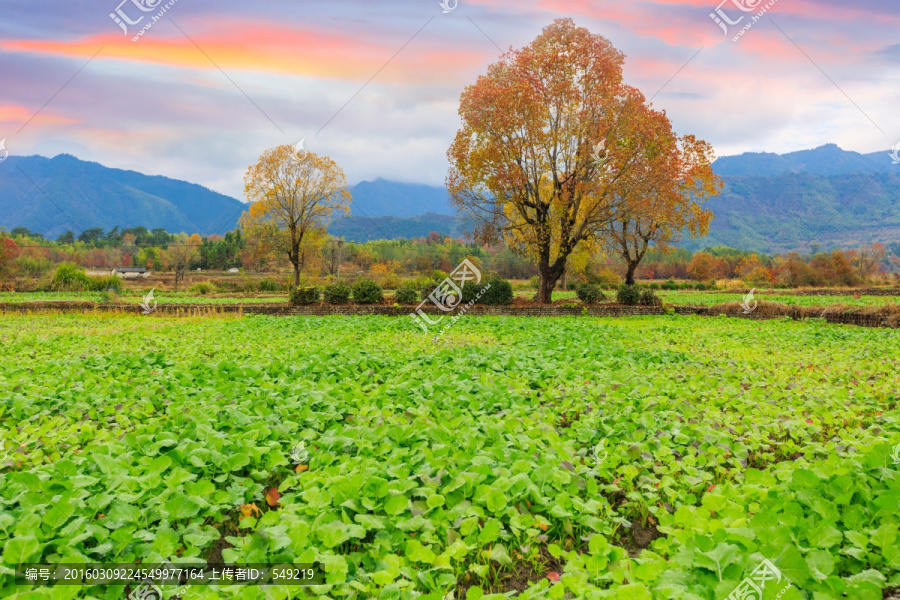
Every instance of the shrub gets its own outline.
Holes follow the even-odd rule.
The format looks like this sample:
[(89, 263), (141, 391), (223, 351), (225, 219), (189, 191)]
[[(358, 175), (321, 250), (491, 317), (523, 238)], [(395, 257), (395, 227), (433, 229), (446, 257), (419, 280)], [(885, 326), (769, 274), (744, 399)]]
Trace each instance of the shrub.
[(43, 257), (19, 256), (13, 261), (20, 273), (33, 277), (39, 277), (50, 272), (53, 268), (52, 262), (48, 259)]
[(211, 293), (216, 291), (216, 287), (212, 284), (208, 282), (200, 282), (189, 287), (188, 292), (204, 295)]
[(357, 281), (353, 288), (353, 301), (359, 304), (375, 304), (380, 303), (383, 299), (383, 290), (379, 284), (372, 280), (363, 278)]
[(591, 270), (587, 270), (585, 273), (585, 278), (587, 282), (600, 286), (607, 289), (614, 289), (621, 283), (621, 277), (607, 267), (604, 267), (595, 273)]
[(395, 302), (402, 304), (416, 304), (419, 299), (419, 291), (411, 284), (405, 283), (397, 287), (394, 296)]
[(218, 279), (214, 282), (210, 282), (213, 286), (213, 291), (222, 291), (235, 292), (240, 291), (241, 287), (241, 283), (234, 280), (224, 279)]
[(639, 288), (635, 285), (630, 285), (624, 284), (619, 287), (617, 294), (617, 300), (619, 304), (631, 306), (636, 305), (640, 302), (641, 294)]
[(64, 262), (59, 264), (53, 274), (50, 287), (52, 291), (89, 291), (94, 289), (94, 283), (88, 275), (76, 265)]
[(644, 290), (640, 295), (639, 304), (646, 306), (662, 306), (662, 302), (658, 296), (651, 290)]
[(489, 281), (487, 280), (483, 280), (478, 285), (473, 281), (466, 284), (462, 289), (462, 297), (461, 299), (462, 303), (469, 303), (477, 300), (480, 303), (484, 303), (484, 296), (478, 298), (479, 293), (488, 285)]
[(258, 287), (259, 291), (264, 292), (276, 292), (281, 291), (282, 287), (278, 282), (267, 278), (264, 278), (258, 282)]
[(600, 301), (605, 300), (605, 296), (597, 284), (583, 283), (577, 286), (576, 291), (576, 295), (578, 299), (587, 304), (594, 304)]
[[(489, 284), (490, 288), (483, 294), (479, 300), (480, 303), (490, 305), (508, 305), (512, 303), (513, 297), (513, 292), (512, 287), (509, 281), (499, 277), (492, 277), (487, 280), (482, 287), (470, 286), (477, 289), (475, 291), (475, 296), (485, 287)], [(463, 296), (467, 295), (464, 290)]]
[(349, 285), (339, 281), (324, 287), (324, 300), (329, 304), (337, 305), (338, 304), (344, 304), (349, 301), (352, 291)]
[(252, 280), (245, 280), (240, 284), (239, 291), (247, 293), (258, 292), (258, 283)]
[(122, 290), (122, 281), (118, 276), (112, 275), (99, 277), (89, 277), (92, 281), (92, 289), (98, 291), (103, 291), (110, 290), (118, 292)]
[(421, 283), (420, 284), (418, 289), (420, 294), (420, 299), (423, 300), (427, 299), (430, 294), (442, 283), (443, 279), (438, 280), (427, 280)]
[(318, 288), (314, 286), (301, 286), (292, 290), (290, 294), (289, 300), (292, 305), (306, 305), (318, 302), (320, 298), (320, 292)]
[(383, 289), (388, 290), (396, 290), (402, 285), (402, 281), (400, 277), (393, 273), (389, 273), (382, 278), (381, 283)]
[(679, 289), (679, 288), (678, 284), (671, 279), (668, 280), (662, 284), (661, 288), (664, 290), (675, 290)]
[(659, 290), (660, 288), (659, 284), (655, 283), (651, 283), (649, 287), (652, 290)]

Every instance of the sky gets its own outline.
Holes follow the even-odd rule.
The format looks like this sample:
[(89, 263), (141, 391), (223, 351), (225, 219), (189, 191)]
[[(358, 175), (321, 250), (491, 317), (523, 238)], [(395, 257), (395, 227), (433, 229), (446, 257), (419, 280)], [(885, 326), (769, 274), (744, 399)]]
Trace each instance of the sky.
[(566, 17), (608, 39), (626, 55), (625, 78), (668, 114), (678, 134), (693, 134), (711, 143), (719, 156), (760, 151), (783, 153), (832, 143), (862, 153), (886, 151), (900, 141), (900, 6), (896, 0), (694, 0), (448, 0), (253, 0), (4, 0), (0, 20), (0, 138), (10, 154), (52, 156), (64, 152), (113, 167), (187, 180), (243, 200), (243, 174), (265, 149), (287, 143), (330, 156), (342, 166), (350, 183), (378, 178), (441, 185), (447, 172), (446, 152), (459, 126), (459, 94), (505, 51), (527, 45), (554, 19)]

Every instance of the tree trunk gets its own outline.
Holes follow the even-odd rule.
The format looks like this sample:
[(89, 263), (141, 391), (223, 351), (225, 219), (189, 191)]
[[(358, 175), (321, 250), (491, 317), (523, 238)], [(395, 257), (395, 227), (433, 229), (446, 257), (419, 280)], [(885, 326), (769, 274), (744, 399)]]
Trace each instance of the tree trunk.
[(303, 234), (299, 231), (299, 237), (296, 227), (291, 227), (291, 250), (289, 253), (289, 257), (294, 269), (294, 286), (295, 288), (299, 287), (300, 281), (301, 263), (300, 250)]
[(536, 299), (539, 304), (552, 304), (552, 294), (557, 282), (562, 275), (565, 269), (565, 262), (558, 261), (551, 267), (549, 264), (539, 265), (539, 276), (540, 278), (538, 291)]
[(537, 302), (540, 304), (552, 304), (552, 291), (555, 285), (555, 281), (546, 276), (542, 272), (540, 279), (537, 297)]
[(626, 285), (635, 285), (635, 277), (634, 277), (636, 269), (638, 265), (638, 262), (628, 262), (628, 267), (626, 275), (626, 282), (625, 280)]

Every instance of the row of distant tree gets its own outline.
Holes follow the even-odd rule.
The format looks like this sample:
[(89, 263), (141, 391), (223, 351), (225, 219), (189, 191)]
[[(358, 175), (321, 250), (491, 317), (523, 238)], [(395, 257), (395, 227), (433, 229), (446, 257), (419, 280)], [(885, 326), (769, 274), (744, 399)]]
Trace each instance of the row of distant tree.
[[(181, 278), (188, 269), (221, 270), (236, 267), (255, 272), (285, 274), (293, 267), (287, 256), (275, 251), (263, 252), (265, 245), (236, 230), (223, 236), (171, 234), (163, 230), (138, 227), (106, 232), (96, 227), (77, 236), (64, 234), (52, 241), (21, 227), (0, 235), (0, 277), (42, 277), (60, 263), (68, 261), (94, 270), (125, 266), (141, 266), (155, 271), (173, 271)], [(824, 252), (817, 248), (808, 253), (764, 254), (720, 246), (695, 252), (685, 249), (649, 252), (635, 273), (642, 280), (678, 279), (705, 282), (726, 279), (741, 279), (749, 285), (790, 287), (807, 286), (850, 286), (900, 273), (900, 245), (872, 244), (853, 249)], [(466, 257), (486, 271), (508, 279), (528, 279), (538, 275), (537, 266), (502, 243), (483, 246), (433, 232), (426, 237), (403, 240), (385, 240), (355, 243), (324, 235), (308, 237), (302, 245), (302, 272), (306, 277), (365, 275), (378, 279), (411, 277), (439, 271), (450, 272)], [(580, 251), (573, 254), (561, 284), (590, 280), (613, 284), (622, 280), (629, 266), (620, 256)]]
[[(173, 240), (173, 234), (167, 233), (165, 229), (159, 228), (149, 230), (143, 226), (121, 229), (117, 226), (106, 233), (102, 227), (90, 228), (83, 231), (77, 236), (70, 230), (58, 236), (55, 240), (62, 244), (73, 244), (77, 241), (95, 248), (111, 246), (131, 245), (164, 247)], [(43, 234), (31, 231), (24, 227), (16, 227), (9, 234), (14, 238), (18, 237), (41, 240), (46, 239)]]

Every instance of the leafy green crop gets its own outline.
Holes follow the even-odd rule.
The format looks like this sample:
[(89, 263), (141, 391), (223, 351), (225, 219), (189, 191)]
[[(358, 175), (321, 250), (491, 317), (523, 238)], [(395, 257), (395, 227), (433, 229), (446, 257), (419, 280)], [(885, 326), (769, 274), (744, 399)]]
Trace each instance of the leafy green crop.
[(183, 598), (445, 598), (501, 598), (503, 590), (524, 589), (521, 598), (723, 599), (765, 557), (779, 567), (792, 588), (781, 598), (881, 598), (881, 590), (900, 585), (896, 544), (900, 490), (889, 450), (900, 441), (897, 414), (900, 332), (803, 322), (667, 316), (626, 319), (464, 317), (436, 345), (406, 320), (374, 317), (273, 318), (267, 317), (181, 319), (122, 315), (5, 316), (0, 323), (0, 540), (0, 598), (124, 598), (123, 588), (13, 588), (8, 569), (17, 562), (197, 562), (214, 556), (237, 562), (319, 562), (328, 584), (310, 588), (190, 588)]

